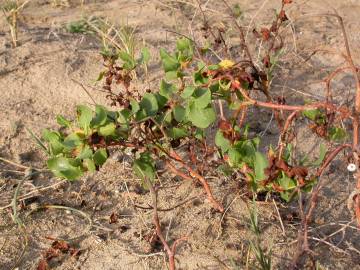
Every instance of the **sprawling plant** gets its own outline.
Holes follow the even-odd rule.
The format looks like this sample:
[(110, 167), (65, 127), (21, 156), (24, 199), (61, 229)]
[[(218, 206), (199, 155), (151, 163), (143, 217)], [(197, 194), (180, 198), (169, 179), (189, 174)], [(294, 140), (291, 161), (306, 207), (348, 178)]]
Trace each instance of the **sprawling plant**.
[[(223, 213), (224, 208), (218, 199), (214, 198), (210, 186), (203, 175), (219, 170), (226, 174), (235, 174), (248, 186), (249, 196), (259, 193), (268, 192), (278, 193), (284, 201), (289, 201), (301, 192), (311, 191), (328, 165), (341, 150), (352, 147), (346, 142), (348, 138), (346, 130), (340, 125), (346, 118), (357, 122), (357, 106), (354, 111), (347, 107), (338, 105), (332, 101), (330, 90), (325, 101), (321, 102), (306, 101), (304, 105), (289, 105), (283, 97), (275, 97), (268, 87), (282, 48), (282, 41), (279, 37), (279, 29), (287, 20), (284, 7), (292, 1), (284, 0), (281, 9), (271, 27), (253, 31), (256, 37), (262, 40), (266, 46), (261, 67), (255, 66), (239, 25), (240, 42), (246, 54), (240, 59), (233, 59), (229, 57), (215, 62), (211, 49), (200, 47), (195, 41), (185, 37), (178, 39), (173, 53), (160, 48), (160, 57), (165, 76), (159, 82), (159, 87), (142, 93), (132, 86), (134, 75), (141, 65), (146, 65), (151, 57), (148, 49), (143, 49), (138, 60), (124, 50), (118, 51), (107, 50), (103, 52), (105, 70), (100, 73), (99, 80), (104, 80), (104, 88), (111, 103), (117, 109), (111, 110), (101, 105), (96, 105), (94, 109), (83, 105), (77, 106), (77, 117), (72, 121), (58, 115), (57, 122), (63, 127), (58, 131), (45, 129), (42, 138), (47, 144), (44, 148), (49, 156), (47, 163), (50, 170), (57, 176), (72, 180), (79, 178), (87, 171), (94, 172), (104, 164), (109, 156), (109, 150), (114, 148), (132, 155), (134, 172), (152, 191), (158, 167), (165, 165), (171, 173), (187, 180), (195, 180), (200, 182), (214, 208)], [(333, 149), (326, 149), (325, 145), (321, 145), (318, 159), (310, 162), (303, 157), (297, 161), (292, 154), (292, 142), (295, 138), (293, 127), (296, 120), (306, 118), (312, 131), (323, 139), (336, 142)], [(249, 136), (246, 116), (250, 107), (262, 107), (273, 111), (279, 130), (279, 143), (274, 146), (260, 147), (260, 136)], [(171, 263), (171, 248), (163, 241), (169, 255)], [(210, 126), (217, 127), (214, 135), (209, 130)], [(161, 231), (157, 226), (157, 233), (161, 239)], [(357, 145), (358, 141), (354, 139), (353, 145)]]
[[(122, 151), (134, 153), (134, 171), (141, 178), (147, 177), (153, 181), (155, 177), (156, 162), (164, 162), (172, 172), (181, 176), (198, 179), (205, 187), (209, 198), (217, 209), (223, 211), (222, 206), (214, 198), (201, 172), (217, 167), (229, 173), (237, 169), (244, 175), (251, 192), (269, 191), (279, 192), (284, 200), (289, 200), (297, 186), (307, 190), (317, 179), (309, 177), (306, 167), (293, 166), (289, 164), (289, 151), (270, 149), (266, 154), (259, 151), (260, 137), (249, 138), (247, 128), (238, 116), (244, 108), (255, 104), (249, 96), (254, 89), (255, 85), (264, 83), (260, 78), (247, 72), (248, 62), (235, 63), (230, 60), (224, 60), (217, 63), (209, 63), (194, 57), (194, 45), (187, 37), (177, 41), (174, 55), (162, 49), (160, 54), (165, 76), (161, 81), (158, 91), (144, 93), (140, 98), (136, 99), (133, 92), (129, 90), (131, 79), (131, 72), (137, 65), (125, 52), (115, 56), (105, 56), (107, 71), (103, 73), (108, 94), (114, 105), (121, 105), (121, 109), (111, 111), (100, 105), (96, 105), (94, 110), (84, 105), (77, 106), (77, 119), (71, 122), (60, 115), (57, 119), (58, 123), (65, 128), (60, 131), (45, 130), (42, 137), (48, 144), (47, 150), (49, 154), (48, 167), (58, 176), (73, 180), (79, 178), (85, 170), (92, 172), (104, 164), (109, 155), (108, 150), (112, 147), (119, 147)], [(323, 123), (324, 115), (319, 111), (308, 110), (304, 113), (311, 119)], [(206, 129), (213, 124), (217, 124), (218, 128), (213, 143), (205, 138), (209, 135)], [(123, 84), (125, 91), (115, 94), (112, 90), (112, 83)], [(221, 110), (223, 101), (232, 112), (228, 118)], [(215, 111), (215, 101), (220, 102), (220, 115)]]

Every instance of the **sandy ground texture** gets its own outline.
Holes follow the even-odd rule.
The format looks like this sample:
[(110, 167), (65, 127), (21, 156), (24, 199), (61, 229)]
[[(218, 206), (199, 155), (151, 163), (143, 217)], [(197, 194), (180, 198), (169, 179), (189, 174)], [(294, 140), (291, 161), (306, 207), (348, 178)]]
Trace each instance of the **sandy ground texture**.
[[(93, 35), (68, 33), (65, 29), (66, 24), (90, 15), (104, 17), (117, 24), (128, 24), (135, 28), (139, 43), (145, 42), (153, 55), (149, 68), (150, 87), (157, 87), (162, 73), (158, 61), (158, 49), (162, 47), (171, 49), (178, 33), (188, 34), (193, 30), (195, 37), (202, 27), (202, 17), (196, 1), (156, 0), (112, 0), (58, 1), (33, 0), (28, 3), (19, 19), (19, 47), (11, 48), (8, 29), (4, 17), (0, 16), (0, 156), (15, 163), (0, 162), (0, 269), (41, 269), (38, 263), (56, 239), (65, 239), (78, 253), (72, 256), (67, 251), (50, 260), (50, 269), (92, 269), (96, 270), (125, 269), (167, 269), (165, 256), (159, 243), (150, 241), (154, 234), (150, 196), (133, 174), (127, 157), (115, 152), (101, 170), (70, 183), (56, 179), (51, 174), (41, 173), (24, 182), (19, 191), (17, 208), (25, 230), (19, 229), (12, 219), (12, 199), (27, 167), (44, 168), (45, 157), (31, 138), (26, 128), (39, 135), (43, 128), (57, 128), (55, 118), (58, 113), (73, 119), (76, 103), (91, 104), (92, 100), (77, 82), (83, 83), (97, 103), (109, 104), (101, 90), (101, 85), (94, 83), (102, 67), (102, 57), (98, 54), (101, 44)], [(201, 187), (193, 183), (173, 178), (165, 172), (161, 178), (162, 184), (159, 193), (159, 208), (167, 209), (184, 202), (173, 210), (160, 212), (161, 223), (169, 243), (184, 235), (189, 239), (178, 246), (176, 258), (178, 269), (256, 269), (250, 265), (255, 262), (249, 241), (255, 238), (249, 227), (249, 214), (242, 187), (238, 179), (206, 175), (215, 195), (227, 207), (224, 216), (212, 209)], [(306, 61), (312, 50), (320, 47), (343, 49), (342, 35), (335, 18), (309, 15), (332, 12), (334, 7), (344, 18), (355, 62), (360, 64), (360, 2), (356, 0), (324, 0), (301, 1), (295, 0), (288, 13), (291, 24), (283, 30), (286, 52), (279, 63), (272, 87), (294, 101), (309, 99), (321, 99), (324, 95), (322, 78), (343, 61), (335, 55), (318, 54)], [(346, 201), (355, 184), (352, 176), (347, 172), (345, 163), (340, 159), (335, 161), (325, 175), (324, 183), (314, 221), (309, 226), (309, 240), (319, 269), (360, 269), (360, 233), (346, 205)], [(259, 220), (262, 233), (262, 245), (272, 249), (273, 269), (287, 269), (296, 249), (297, 230), (300, 222), (297, 212), (297, 203), (285, 204), (271, 200), (258, 202)], [(242, 9), (241, 24), (248, 27), (247, 38), (251, 40), (251, 29), (269, 24), (280, 1), (232, 1), (228, 0), (231, 5), (238, 3)], [(202, 1), (209, 23), (225, 28), (234, 54), (238, 47), (236, 30), (221, 1)], [(260, 134), (266, 142), (277, 142), (278, 134), (269, 112), (254, 108), (249, 117), (251, 132)], [(354, 83), (348, 73), (340, 76), (333, 85), (335, 100), (346, 103), (354, 92)], [(300, 125), (298, 151), (317, 153), (320, 141)], [(311, 263), (305, 261), (304, 268), (312, 269)], [(144, 91), (147, 86), (139, 83), (137, 87)]]

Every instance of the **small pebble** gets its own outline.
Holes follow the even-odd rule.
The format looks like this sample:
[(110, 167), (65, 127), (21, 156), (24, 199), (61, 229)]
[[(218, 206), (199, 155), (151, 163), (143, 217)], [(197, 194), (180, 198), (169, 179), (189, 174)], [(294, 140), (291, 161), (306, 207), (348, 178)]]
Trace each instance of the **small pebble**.
[(349, 165), (348, 163), (347, 170), (350, 172), (355, 172), (356, 170), (356, 165), (352, 163), (350, 163)]

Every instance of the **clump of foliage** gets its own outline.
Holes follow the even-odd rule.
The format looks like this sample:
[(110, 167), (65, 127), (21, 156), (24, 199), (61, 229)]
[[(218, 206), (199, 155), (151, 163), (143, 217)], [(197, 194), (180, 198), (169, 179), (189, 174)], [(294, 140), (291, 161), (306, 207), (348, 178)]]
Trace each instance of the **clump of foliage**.
[[(344, 119), (358, 119), (353, 111), (347, 107), (336, 104), (332, 101), (330, 94), (325, 101), (294, 105), (288, 104), (282, 96), (273, 96), (269, 87), (282, 47), (282, 40), (278, 38), (280, 29), (288, 20), (284, 9), (292, 1), (283, 0), (281, 9), (278, 13), (271, 27), (253, 31), (254, 35), (266, 45), (261, 67), (254, 64), (240, 27), (240, 42), (245, 51), (245, 56), (240, 59), (227, 58), (214, 62), (211, 49), (199, 46), (193, 39), (184, 37), (177, 40), (175, 48), (172, 52), (160, 48), (160, 57), (164, 75), (159, 82), (159, 88), (140, 93), (132, 84), (139, 66), (146, 65), (150, 59), (149, 49), (144, 48), (137, 59), (133, 50), (118, 46), (113, 49), (108, 48), (102, 52), (105, 69), (99, 76), (99, 80), (103, 80), (107, 97), (116, 108), (112, 110), (97, 104), (94, 109), (84, 105), (76, 106), (77, 118), (71, 121), (59, 115), (57, 120), (62, 129), (58, 131), (45, 129), (41, 138), (47, 143), (46, 150), (49, 156), (47, 163), (50, 170), (57, 176), (72, 180), (79, 178), (86, 172), (94, 172), (104, 164), (109, 156), (109, 150), (114, 148), (133, 155), (133, 170), (151, 190), (156, 178), (156, 172), (159, 164), (165, 165), (172, 174), (201, 183), (213, 207), (223, 213), (224, 208), (217, 198), (213, 196), (210, 186), (204, 177), (205, 173), (214, 173), (214, 168), (226, 174), (240, 175), (239, 180), (244, 182), (248, 188), (249, 197), (266, 192), (279, 194), (283, 200), (289, 201), (302, 192), (313, 192), (315, 199), (314, 187), (328, 165), (342, 149), (349, 148), (347, 132), (341, 124)], [(334, 149), (327, 149), (323, 145), (316, 161), (310, 162), (303, 158), (296, 160), (292, 154), (292, 142), (295, 138), (293, 127), (297, 119), (306, 119), (310, 123), (309, 128), (317, 135), (325, 140), (336, 142)], [(246, 115), (249, 108), (256, 106), (273, 111), (279, 128), (279, 142), (277, 146), (269, 146), (262, 151), (259, 147), (261, 138), (257, 136), (249, 136)], [(213, 142), (207, 138), (209, 126), (216, 126), (216, 134)], [(271, 263), (267, 257), (259, 254), (261, 261), (269, 267)], [(226, 55), (228, 49), (224, 40), (220, 39)], [(231, 110), (228, 115), (224, 113), (223, 106)], [(169, 247), (168, 255), (171, 259), (174, 255)], [(353, 150), (359, 142), (355, 138)], [(162, 232), (157, 228), (157, 232), (160, 238)], [(263, 96), (262, 100), (258, 97), (260, 92)]]
[[(160, 82), (159, 90), (142, 94), (130, 88), (133, 70), (139, 65), (146, 64), (150, 59), (149, 51), (145, 48), (138, 60), (123, 49), (112, 55), (109, 51), (103, 53), (106, 70), (100, 74), (99, 79), (105, 81), (104, 87), (112, 105), (121, 107), (121, 109), (109, 110), (103, 106), (96, 105), (95, 110), (83, 105), (77, 106), (77, 120), (71, 121), (59, 116), (58, 123), (68, 129), (62, 132), (45, 130), (42, 137), (48, 144), (49, 159), (48, 166), (58, 176), (73, 180), (79, 177), (86, 171), (94, 171), (106, 161), (109, 147), (118, 147), (124, 151), (131, 149), (135, 156), (134, 169), (140, 178), (147, 177), (154, 181), (157, 162), (161, 161), (167, 164), (172, 172), (179, 175), (183, 173), (176, 166), (186, 170), (191, 167), (194, 172), (207, 170), (216, 167), (227, 172), (240, 171), (245, 177), (250, 192), (257, 193), (267, 191), (279, 192), (283, 199), (288, 201), (296, 194), (295, 189), (300, 186), (302, 190), (310, 190), (317, 178), (308, 174), (307, 168), (290, 164), (290, 145), (283, 141), (288, 147), (286, 152), (281, 146), (276, 149), (270, 148), (266, 154), (259, 151), (260, 137), (248, 137), (248, 126), (240, 121), (241, 112), (248, 107), (257, 104), (249, 95), (259, 87), (264, 87), (268, 81), (267, 70), (271, 68), (264, 65), (265, 71), (259, 71), (247, 61), (237, 62), (227, 59), (214, 63), (206, 59), (206, 53), (198, 55), (192, 40), (184, 37), (176, 41), (176, 50), (172, 53), (160, 48), (160, 57), (165, 76)], [(327, 119), (319, 109), (313, 110), (304, 110), (304, 116), (319, 124), (320, 119)], [(214, 123), (218, 126), (214, 142), (210, 143), (206, 141), (206, 129)], [(217, 102), (224, 103), (232, 112), (230, 117), (217, 113), (215, 106)], [(184, 149), (193, 161), (191, 166), (185, 162)], [(112, 89), (118, 85), (122, 85), (122, 90), (118, 94)], [(223, 210), (219, 203), (214, 203), (218, 209)], [(267, 88), (259, 88), (265, 93)], [(282, 142), (287, 134), (282, 134)], [(212, 194), (207, 193), (213, 202)], [(251, 67), (251, 72), (246, 71)]]

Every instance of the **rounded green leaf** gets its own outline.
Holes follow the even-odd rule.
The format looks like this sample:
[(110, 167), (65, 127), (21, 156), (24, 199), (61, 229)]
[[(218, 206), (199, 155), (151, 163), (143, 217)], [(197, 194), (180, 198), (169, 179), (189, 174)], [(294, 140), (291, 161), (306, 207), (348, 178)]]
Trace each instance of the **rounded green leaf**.
[(256, 152), (255, 155), (255, 165), (254, 163), (255, 179), (257, 181), (261, 181), (265, 179), (266, 177), (264, 170), (268, 167), (268, 161), (266, 157), (261, 153), (260, 152)]
[(135, 68), (136, 64), (135, 60), (131, 55), (124, 51), (120, 51), (119, 54), (120, 59), (124, 61), (123, 68), (127, 70), (131, 70)]
[(117, 121), (121, 124), (125, 124), (129, 122), (129, 119), (132, 113), (130, 110), (125, 108), (126, 109), (121, 110), (118, 115)]
[(176, 105), (173, 110), (173, 114), (176, 121), (178, 122), (182, 122), (185, 118), (186, 112), (185, 108), (181, 107), (183, 106), (177, 105)]
[(131, 98), (130, 99), (131, 110), (133, 114), (137, 113), (140, 109), (140, 105), (139, 104), (135, 99)]
[(176, 58), (172, 56), (163, 49), (160, 49), (160, 55), (162, 62), (164, 71), (167, 72), (176, 71), (180, 68), (180, 64)]
[(96, 168), (94, 161), (91, 159), (85, 159), (84, 161), (84, 165), (87, 169), (88, 171), (93, 172), (97, 169)]
[(152, 116), (156, 114), (158, 110), (159, 109), (157, 100), (154, 94), (150, 93), (145, 93), (140, 103), (140, 107), (145, 111), (147, 117), (148, 116)]
[(199, 108), (197, 107), (193, 104), (191, 104), (189, 110), (188, 118), (191, 123), (197, 127), (202, 128), (206, 128), (216, 120), (216, 114), (213, 108), (211, 107), (203, 108)]
[(177, 91), (176, 86), (172, 84), (168, 83), (164, 80), (162, 80), (160, 86), (160, 94), (168, 99), (172, 96), (171, 95)]
[(146, 47), (144, 47), (143, 49), (142, 47), (141, 54), (141, 58), (138, 60), (139, 64), (148, 64), (149, 61), (151, 56), (150, 54), (150, 50)]
[(64, 140), (64, 146), (67, 148), (74, 148), (83, 144), (84, 136), (83, 134), (74, 132), (74, 133), (69, 134)]
[(134, 161), (133, 168), (136, 175), (143, 180), (144, 180), (146, 176), (150, 181), (154, 180), (155, 176), (155, 169), (153, 165), (153, 159), (152, 159), (150, 154), (145, 152), (141, 154), (140, 158), (139, 158)]
[(47, 162), (48, 167), (56, 176), (68, 179), (69, 180), (74, 180), (80, 177), (83, 173), (80, 167), (78, 166), (74, 166), (75, 161), (73, 159), (62, 157), (52, 157), (54, 158), (50, 158)]
[(114, 123), (110, 123), (106, 125), (99, 128), (99, 135), (104, 136), (110, 136), (115, 134), (116, 129), (116, 125)]
[(108, 157), (108, 155), (106, 149), (100, 149), (96, 151), (93, 156), (93, 159), (96, 165), (100, 166), (104, 164), (106, 161)]
[(209, 79), (203, 72), (202, 68), (201, 70), (198, 71), (193, 74), (194, 83), (197, 85), (200, 85), (208, 83)]
[(347, 134), (345, 129), (337, 127), (331, 127), (329, 130), (329, 139), (335, 141), (341, 141), (346, 139), (347, 138)]
[(194, 99), (194, 103), (197, 108), (200, 109), (207, 107), (211, 102), (211, 93), (209, 89), (205, 88), (196, 88), (193, 94)]
[(60, 140), (61, 138), (61, 137), (60, 133), (56, 131), (52, 131), (48, 129), (44, 129), (42, 132), (42, 137), (44, 140), (49, 142), (53, 140)]
[(92, 158), (93, 154), (93, 152), (91, 148), (87, 145), (83, 147), (81, 151), (78, 155), (77, 158), (80, 159), (87, 159)]
[(186, 99), (192, 96), (195, 90), (195, 87), (193, 86), (186, 86), (181, 95), (182, 98)]
[(188, 136), (188, 133), (186, 129), (184, 128), (180, 128), (172, 127), (174, 128), (170, 128), (167, 133), (168, 133), (168, 136), (173, 139), (177, 139), (182, 138)]
[(57, 118), (57, 123), (62, 126), (65, 127), (69, 128), (71, 125), (71, 121), (67, 120), (64, 116), (60, 115), (58, 115)]
[(89, 107), (82, 105), (78, 105), (80, 106), (77, 106), (78, 119), (78, 123), (81, 128), (87, 133), (91, 123), (93, 116), (93, 112)]
[(216, 146), (217, 146), (221, 149), (222, 153), (224, 153), (228, 151), (231, 146), (231, 145), (230, 141), (223, 136), (223, 132), (220, 130), (218, 130), (215, 137), (215, 142)]
[(95, 112), (95, 116), (92, 120), (91, 123), (91, 127), (97, 127), (101, 126), (105, 124), (107, 120), (107, 110), (103, 107), (104, 106), (96, 105)]
[(158, 107), (160, 109), (161, 109), (167, 104), (168, 100), (169, 99), (164, 96), (158, 93), (156, 93), (154, 94), (157, 101)]
[(50, 153), (53, 155), (61, 154), (65, 147), (62, 141), (63, 140), (59, 132), (53, 131), (47, 130), (49, 129), (44, 129), (42, 134), (42, 138), (49, 143)]

